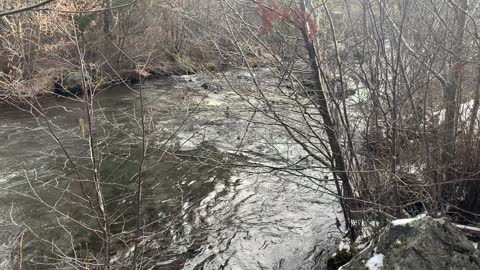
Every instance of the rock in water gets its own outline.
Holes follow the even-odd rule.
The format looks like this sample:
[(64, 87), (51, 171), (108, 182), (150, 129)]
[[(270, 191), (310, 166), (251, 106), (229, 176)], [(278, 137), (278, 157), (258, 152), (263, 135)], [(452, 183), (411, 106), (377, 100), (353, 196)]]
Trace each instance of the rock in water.
[(380, 270), (386, 269), (399, 270), (414, 270), (433, 269), (451, 270), (463, 269), (467, 270), (474, 269), (480, 269), (480, 251), (476, 249), (471, 241), (466, 238), (461, 231), (451, 224), (443, 219), (434, 219), (430, 217), (425, 218), (406, 220), (402, 222), (397, 221), (388, 226), (373, 242), (368, 248), (356, 256), (347, 264), (340, 269), (345, 270), (371, 269)]
[(204, 89), (209, 90), (215, 93), (217, 93), (221, 91), (222, 87), (220, 84), (214, 83), (205, 82), (199, 87), (202, 87)]

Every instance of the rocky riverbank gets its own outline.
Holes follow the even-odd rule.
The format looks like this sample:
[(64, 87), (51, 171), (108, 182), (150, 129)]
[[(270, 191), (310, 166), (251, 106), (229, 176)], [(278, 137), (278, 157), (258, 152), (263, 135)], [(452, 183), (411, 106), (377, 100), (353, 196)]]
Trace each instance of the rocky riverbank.
[(444, 219), (436, 219), (422, 215), (416, 218), (396, 220), (381, 231), (378, 236), (371, 240), (369, 245), (364, 249), (359, 252), (347, 263), (339, 268), (335, 263), (350, 256), (351, 253), (349, 249), (343, 249), (336, 254), (330, 261), (329, 269), (355, 270), (362, 269), (374, 270), (391, 269), (413, 270), (440, 269), (450, 270), (459, 269), (480, 269), (480, 252), (478, 249), (478, 244), (469, 240), (466, 236), (458, 227)]
[(174, 55), (168, 60), (162, 63), (135, 67), (114, 69), (110, 67), (101, 66), (93, 63), (85, 64), (83, 69), (76, 67), (70, 67), (64, 66), (60, 63), (56, 64), (50, 64), (44, 68), (37, 68), (34, 74), (27, 75), (24, 71), (17, 68), (14, 65), (7, 61), (0, 62), (0, 102), (10, 102), (15, 101), (20, 102), (23, 100), (35, 97), (62, 96), (77, 96), (83, 93), (84, 83), (87, 92), (100, 91), (111, 86), (124, 83), (132, 85), (146, 80), (167, 78), (171, 76), (175, 76), (190, 75), (198, 73), (207, 73), (223, 71), (229, 68), (228, 64), (213, 62), (201, 62), (190, 60), (191, 58)]

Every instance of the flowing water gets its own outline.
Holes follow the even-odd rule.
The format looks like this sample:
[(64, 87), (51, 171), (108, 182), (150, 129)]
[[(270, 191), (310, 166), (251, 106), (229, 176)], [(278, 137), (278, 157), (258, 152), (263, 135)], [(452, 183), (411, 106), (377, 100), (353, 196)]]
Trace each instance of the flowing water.
[[(147, 146), (141, 172), (144, 183), (142, 205), (142, 223), (148, 224), (142, 244), (146, 255), (155, 260), (145, 263), (146, 269), (308, 269), (319, 268), (338, 237), (334, 223), (339, 209), (331, 197), (319, 191), (318, 186), (299, 174), (289, 174), (273, 168), (286, 164), (285, 157), (300, 155), (302, 151), (285, 133), (283, 129), (245, 103), (238, 92), (231, 91), (220, 78), (215, 79), (222, 88), (205, 90), (200, 86), (205, 79), (199, 76), (185, 76), (147, 82), (140, 88), (115, 87), (98, 94), (94, 105), (96, 109), (92, 133), (96, 139), (95, 155), (108, 212), (118, 216), (111, 225), (112, 237), (111, 263), (115, 265), (128, 264), (124, 259), (131, 249), (136, 205), (134, 193), (137, 174), (142, 159), (143, 143)], [(24, 269), (53, 269), (52, 263), (68, 269), (69, 264), (57, 258), (73, 257), (79, 261), (88, 259), (90, 254), (102, 252), (99, 234), (88, 230), (99, 227), (81, 192), (94, 196), (95, 192), (92, 176), (89, 142), (82, 136), (90, 130), (79, 120), (87, 118), (79, 101), (55, 97), (41, 100), (36, 106), (39, 111), (9, 106), (0, 106), (0, 269), (10, 269), (22, 258)], [(249, 77), (231, 73), (231, 80), (239, 86), (249, 84)], [(144, 94), (145, 126), (142, 130), (139, 90)], [(323, 178), (323, 171), (309, 172)]]

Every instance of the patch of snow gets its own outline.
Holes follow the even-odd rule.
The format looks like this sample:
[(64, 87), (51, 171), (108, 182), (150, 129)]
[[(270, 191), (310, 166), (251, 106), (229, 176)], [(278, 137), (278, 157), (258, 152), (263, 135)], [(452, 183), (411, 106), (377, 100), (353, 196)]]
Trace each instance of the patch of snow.
[(474, 242), (473, 245), (475, 249), (478, 249), (478, 243), (476, 242)]
[[(459, 112), (458, 110), (459, 116), (459, 120), (460, 122), (464, 122), (469, 120), (473, 112), (472, 113), (474, 102), (474, 100), (470, 100), (470, 101), (463, 103), (459, 106)], [(442, 123), (445, 119), (445, 115), (446, 109), (441, 109), (434, 114), (438, 116), (438, 123)], [(477, 115), (477, 118), (480, 117), (480, 110)]]
[(392, 221), (392, 225), (395, 226), (403, 226), (417, 220), (419, 220), (424, 218), (428, 215), (424, 214), (422, 214), (413, 218), (401, 219), (396, 220)]
[(471, 226), (457, 224), (453, 224), (458, 228), (464, 230), (466, 230), (480, 232), (480, 228)]
[(365, 265), (369, 270), (379, 270), (383, 269), (383, 263), (384, 255), (380, 253), (376, 254), (374, 254), (367, 262)]
[(350, 251), (350, 245), (348, 239), (342, 239), (342, 240), (339, 245), (338, 250), (343, 250)]

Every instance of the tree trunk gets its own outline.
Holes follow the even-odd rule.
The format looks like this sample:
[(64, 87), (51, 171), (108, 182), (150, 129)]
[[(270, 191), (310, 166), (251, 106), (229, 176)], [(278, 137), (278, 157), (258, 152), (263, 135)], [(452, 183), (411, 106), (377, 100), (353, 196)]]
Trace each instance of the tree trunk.
[[(468, 8), (468, 0), (461, 0), (460, 6), (464, 11), (457, 8), (456, 12), (457, 24), (455, 31), (455, 43), (452, 50), (453, 54), (453, 65), (450, 72), (449, 80), (444, 90), (445, 118), (445, 130), (443, 154), (442, 155), (443, 165), (447, 167), (451, 166), (455, 155), (456, 123), (456, 115), (458, 114), (457, 93), (461, 84), (461, 78), (463, 71), (464, 64), (462, 59), (463, 53), (463, 44), (466, 20), (466, 16), (465, 12)], [(451, 180), (450, 177), (446, 177), (446, 180)], [(448, 171), (450, 169), (443, 168)]]
[[(318, 92), (318, 108), (324, 124), (333, 157), (333, 166), (334, 174), (342, 181), (341, 189), (337, 179), (337, 192), (340, 199), (340, 203), (343, 211), (346, 225), (350, 239), (354, 242), (356, 235), (351, 219), (350, 204), (349, 199), (353, 198), (353, 194), (346, 168), (344, 158), (339, 140), (335, 131), (335, 125), (330, 114), (327, 102), (326, 97), (320, 77), (320, 70), (317, 59), (317, 52), (314, 44), (308, 33), (308, 26), (306, 21), (302, 29), (302, 33), (306, 48), (308, 52), (311, 70), (315, 88)], [(306, 5), (305, 0), (302, 0), (300, 3), (303, 14), (308, 14), (305, 7)]]
[(103, 30), (105, 34), (109, 34), (110, 32), (110, 26), (112, 17), (111, 4), (111, 0), (103, 0), (102, 5), (102, 9), (104, 9), (103, 14)]
[[(469, 128), (468, 134), (470, 141), (473, 137), (473, 134), (475, 129), (475, 125), (477, 120), (478, 113), (480, 105), (480, 64), (478, 64), (477, 69), (477, 75), (475, 88), (474, 101), (473, 106), (470, 117)], [(480, 61), (480, 56), (479, 59)]]
[[(453, 64), (450, 70), (448, 81), (444, 89), (445, 121), (445, 130), (442, 153), (442, 159), (443, 181), (448, 182), (454, 180), (455, 175), (453, 165), (455, 157), (455, 148), (458, 108), (458, 102), (457, 97), (460, 86), (464, 68), (463, 56), (464, 46), (464, 37), (466, 22), (466, 13), (468, 10), (468, 0), (461, 0), (456, 8), (456, 26), (454, 34), (455, 39), (452, 50), (453, 57), (452, 62)], [(444, 192), (445, 188), (440, 188), (440, 200), (445, 195)]]

